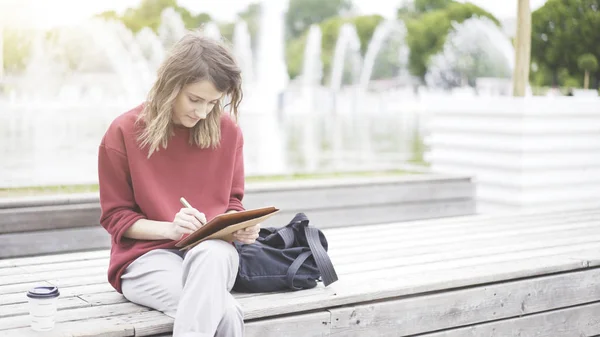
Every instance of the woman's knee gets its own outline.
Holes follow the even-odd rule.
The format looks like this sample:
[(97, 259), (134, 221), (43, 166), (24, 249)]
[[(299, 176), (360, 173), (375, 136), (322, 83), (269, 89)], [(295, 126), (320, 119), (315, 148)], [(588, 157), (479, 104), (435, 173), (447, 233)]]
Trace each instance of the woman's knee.
[(131, 302), (157, 310), (162, 312), (169, 316), (174, 317), (177, 310), (178, 304), (181, 296), (182, 288), (179, 278), (165, 277), (158, 280), (145, 280), (145, 282), (137, 282), (132, 279), (122, 279), (122, 291), (125, 298)]
[(202, 242), (194, 247), (187, 253), (186, 258), (190, 257), (193, 258), (199, 255), (205, 256), (212, 261), (219, 261), (224, 263), (228, 262), (232, 262), (236, 267), (239, 263), (239, 256), (237, 251), (233, 245), (225, 241), (221, 240), (208, 240), (203, 242)]

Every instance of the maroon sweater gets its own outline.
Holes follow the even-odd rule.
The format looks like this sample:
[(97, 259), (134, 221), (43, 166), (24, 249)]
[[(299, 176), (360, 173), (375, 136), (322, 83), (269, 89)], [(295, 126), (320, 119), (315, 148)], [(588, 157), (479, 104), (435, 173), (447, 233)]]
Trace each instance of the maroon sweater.
[(229, 210), (243, 210), (242, 200), (244, 193), (243, 138), (240, 129), (229, 116), (224, 114), (221, 120), (221, 144), (215, 149), (202, 149), (189, 143), (190, 128), (176, 127), (166, 149), (161, 148), (148, 159), (148, 150), (140, 148), (137, 136), (141, 128), (135, 121), (143, 106), (139, 106), (116, 118), (109, 127), (99, 146), (98, 166), (101, 214), (100, 223), (112, 237), (112, 244), (108, 276), (109, 283), (121, 293), (121, 276), (128, 265), (140, 256), (153, 249), (174, 248), (176, 241), (168, 240), (145, 241), (123, 237), (124, 232), (138, 220), (143, 218), (152, 220), (171, 222), (182, 206), (178, 200), (184, 196), (193, 207), (204, 213), (208, 220)]

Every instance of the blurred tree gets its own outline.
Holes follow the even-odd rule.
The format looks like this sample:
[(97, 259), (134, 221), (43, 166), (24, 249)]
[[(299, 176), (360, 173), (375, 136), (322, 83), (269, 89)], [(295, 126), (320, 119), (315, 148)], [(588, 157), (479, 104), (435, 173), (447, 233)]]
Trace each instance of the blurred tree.
[(106, 20), (118, 20), (120, 19), (118, 14), (113, 10), (109, 11), (106, 11), (96, 15), (96, 17), (102, 18)]
[(584, 79), (584, 89), (589, 89), (589, 78), (590, 72), (595, 72), (598, 68), (598, 63), (597, 59), (593, 54), (587, 53), (588, 54), (581, 55), (578, 60), (578, 64), (579, 68), (585, 72)]
[(412, 4), (408, 4), (402, 7), (398, 11), (398, 17), (404, 21), (408, 30), (407, 41), (410, 49), (409, 60), (409, 69), (412, 74), (423, 80), (428, 68), (430, 58), (442, 50), (444, 45), (446, 36), (452, 27), (452, 22), (456, 22), (460, 23), (472, 17), (486, 17), (490, 19), (498, 25), (501, 23), (490, 13), (475, 5), (470, 3), (459, 3), (453, 0), (417, 0)]
[(383, 21), (383, 17), (379, 15), (367, 15), (365, 16), (358, 16), (351, 19), (351, 23), (355, 25), (361, 44), (361, 51), (363, 55), (365, 54), (370, 41), (373, 34), (378, 25)]
[(454, 2), (453, 0), (414, 0), (412, 4), (415, 12), (422, 14), (428, 12), (447, 8), (450, 4)]
[(533, 63), (531, 67), (530, 78), (530, 82), (533, 86), (537, 87), (541, 87), (545, 86), (549, 83), (552, 83), (552, 79), (553, 75), (551, 71), (547, 67), (538, 65), (537, 63)]
[(340, 15), (352, 8), (352, 4), (351, 0), (289, 0), (289, 7), (285, 17), (286, 27), (286, 35), (288, 39), (293, 39), (298, 37), (308, 29), (311, 24), (320, 23), (326, 19)]
[(299, 37), (290, 41), (286, 45), (286, 61), (288, 73), (289, 77), (292, 79), (296, 77), (301, 74), (305, 46), (306, 44), (307, 34), (305, 33)]
[(128, 8), (121, 17), (114, 11), (108, 11), (101, 13), (95, 16), (107, 19), (116, 19), (122, 21), (132, 32), (137, 32), (145, 27), (150, 27), (155, 33), (160, 25), (162, 12), (167, 8), (171, 7), (180, 14), (187, 29), (197, 29), (203, 24), (212, 20), (211, 15), (204, 13), (200, 13), (196, 15), (191, 14), (187, 9), (178, 5), (176, 0), (143, 0), (137, 8)]
[(228, 23), (221, 23), (218, 25), (222, 37), (227, 41), (231, 42), (233, 41), (233, 37), (235, 26), (235, 24), (231, 22), (226, 22)]
[(248, 26), (248, 29), (250, 33), (253, 50), (256, 50), (258, 43), (258, 33), (260, 24), (261, 4), (259, 3), (251, 3), (246, 9), (238, 14), (238, 17), (242, 20), (244, 20)]
[[(558, 73), (561, 68), (566, 68), (571, 75), (583, 77), (583, 72), (579, 67), (578, 60), (579, 56), (588, 53), (600, 58), (600, 44), (598, 40), (600, 29), (600, 0), (548, 0), (545, 5), (532, 13), (532, 61), (549, 69), (552, 74), (552, 81), (544, 85), (556, 85), (560, 84)], [(590, 72), (590, 78), (594, 73), (596, 86), (600, 78), (600, 68)]]
[(4, 71), (6, 74), (17, 73), (25, 69), (31, 50), (34, 34), (23, 31), (12, 30), (6, 28), (0, 32), (2, 32), (3, 46), (2, 50), (3, 54)]
[(576, 78), (572, 77), (568, 77), (566, 78), (565, 78), (562, 84), (565, 87), (570, 89), (575, 88), (580, 88), (581, 86), (580, 81)]

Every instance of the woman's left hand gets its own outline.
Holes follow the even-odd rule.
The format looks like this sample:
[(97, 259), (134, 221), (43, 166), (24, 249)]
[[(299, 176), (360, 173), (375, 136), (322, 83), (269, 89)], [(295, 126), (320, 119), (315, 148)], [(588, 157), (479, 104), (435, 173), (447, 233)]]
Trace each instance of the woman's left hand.
[(239, 230), (233, 233), (233, 239), (240, 242), (244, 244), (251, 244), (255, 242), (259, 235), (258, 233), (259, 233), (261, 226), (260, 224), (256, 224), (256, 225)]

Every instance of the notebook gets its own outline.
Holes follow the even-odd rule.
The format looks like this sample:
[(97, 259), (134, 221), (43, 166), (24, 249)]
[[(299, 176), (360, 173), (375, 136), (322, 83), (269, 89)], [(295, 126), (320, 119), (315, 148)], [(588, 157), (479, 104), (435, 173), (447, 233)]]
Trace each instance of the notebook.
[(280, 211), (273, 206), (255, 209), (226, 214), (221, 214), (212, 219), (206, 224), (192, 233), (181, 239), (176, 245), (181, 251), (190, 249), (202, 242), (206, 240), (219, 239), (230, 242), (233, 240), (233, 233), (238, 230), (253, 226), (264, 221)]

